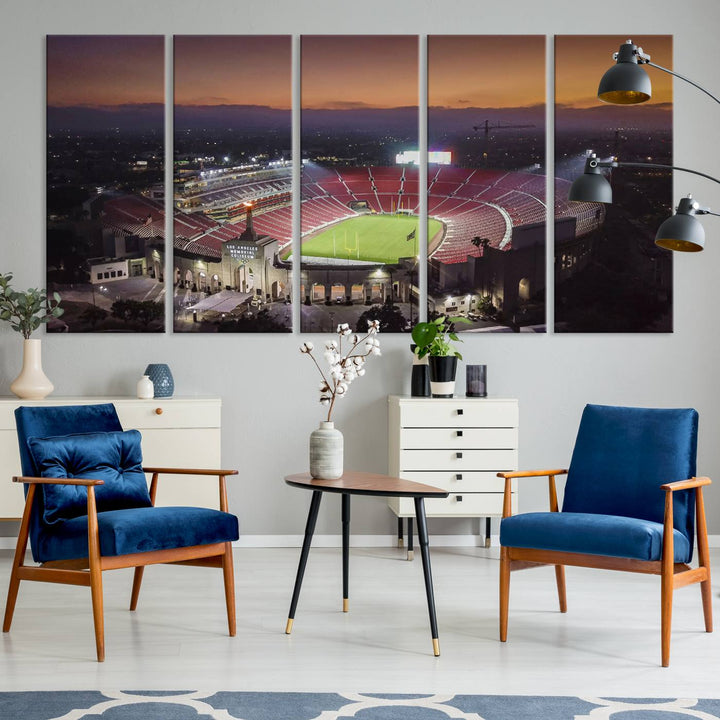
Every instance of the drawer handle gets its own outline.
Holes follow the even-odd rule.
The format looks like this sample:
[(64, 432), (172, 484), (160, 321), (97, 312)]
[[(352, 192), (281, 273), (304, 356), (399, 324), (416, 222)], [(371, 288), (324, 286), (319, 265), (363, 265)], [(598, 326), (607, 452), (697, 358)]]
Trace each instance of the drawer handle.
[(463, 479), (463, 475), (460, 473), (459, 473), (455, 475), (457, 481), (461, 481)]
[(463, 500), (463, 496), (461, 495), (457, 495), (456, 498), (456, 502), (462, 502)]
[(156, 415), (161, 415), (163, 414), (163, 410), (161, 407), (157, 407), (154, 411)]
[(456, 433), (456, 437), (463, 437), (463, 431), (461, 430), (457, 430)]
[(464, 412), (465, 411), (461, 408), (457, 409), (457, 414), (460, 416), (462, 416)]
[(463, 457), (463, 453), (461, 452), (456, 452), (456, 459), (462, 459)]

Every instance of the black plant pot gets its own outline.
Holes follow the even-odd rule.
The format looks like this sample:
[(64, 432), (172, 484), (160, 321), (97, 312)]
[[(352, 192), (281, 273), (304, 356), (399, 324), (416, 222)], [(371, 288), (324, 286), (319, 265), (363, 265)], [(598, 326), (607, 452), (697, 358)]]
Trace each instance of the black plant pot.
[(432, 397), (452, 398), (454, 394), (456, 372), (457, 370), (457, 356), (429, 356), (430, 378), (430, 384)]

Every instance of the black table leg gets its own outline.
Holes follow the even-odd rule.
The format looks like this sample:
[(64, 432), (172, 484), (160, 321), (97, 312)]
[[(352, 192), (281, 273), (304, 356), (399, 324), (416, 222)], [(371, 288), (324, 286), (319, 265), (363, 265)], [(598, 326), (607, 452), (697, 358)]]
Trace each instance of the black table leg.
[(487, 516), (485, 527), (485, 547), (488, 548), (491, 546), (491, 518)]
[(403, 518), (398, 516), (398, 547), (401, 548), (403, 547), (404, 541)]
[(408, 535), (407, 546), (407, 560), (412, 561), (414, 558), (414, 551), (413, 538), (414, 534), (413, 519), (414, 518), (410, 517), (407, 520)]
[(430, 622), (434, 656), (440, 656), (439, 645), (435, 606), (430, 560), (428, 540), (428, 534), (423, 496), (414, 498), (416, 516), (418, 528), (418, 536), (420, 547), (423, 567)]
[(303, 545), (300, 557), (290, 609), (286, 626), (286, 635), (291, 633), (303, 578), (316, 523), (322, 495), (321, 491), (315, 490), (313, 493), (306, 525)]
[(349, 548), (350, 526), (350, 494), (342, 493), (342, 531), (343, 551), (342, 555), (343, 565), (343, 612), (348, 612), (349, 608)]

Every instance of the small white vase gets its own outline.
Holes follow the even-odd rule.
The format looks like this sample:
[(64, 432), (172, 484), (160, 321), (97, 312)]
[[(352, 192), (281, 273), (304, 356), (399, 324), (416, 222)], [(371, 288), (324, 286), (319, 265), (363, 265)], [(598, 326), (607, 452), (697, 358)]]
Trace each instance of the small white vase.
[(152, 399), (154, 396), (154, 384), (148, 375), (144, 375), (137, 383), (137, 398), (142, 399)]
[(23, 346), (23, 364), (21, 373), (13, 382), (10, 387), (11, 392), (22, 399), (35, 400), (43, 399), (53, 391), (54, 387), (43, 371), (41, 361), (41, 339), (25, 339)]
[(310, 473), (313, 478), (320, 479), (339, 479), (343, 473), (343, 435), (339, 430), (335, 429), (332, 421), (322, 421), (318, 429), (314, 430), (310, 436), (309, 453)]

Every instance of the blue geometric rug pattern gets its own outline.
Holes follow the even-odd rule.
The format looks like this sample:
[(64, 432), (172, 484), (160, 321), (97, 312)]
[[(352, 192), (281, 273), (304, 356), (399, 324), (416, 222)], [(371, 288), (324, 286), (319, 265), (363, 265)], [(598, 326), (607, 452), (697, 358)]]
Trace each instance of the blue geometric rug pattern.
[(381, 720), (615, 720), (718, 720), (720, 716), (720, 699), (662, 699), (537, 696), (422, 694), (300, 693), (163, 691), (55, 691), (51, 692), (0, 692), (0, 720)]

